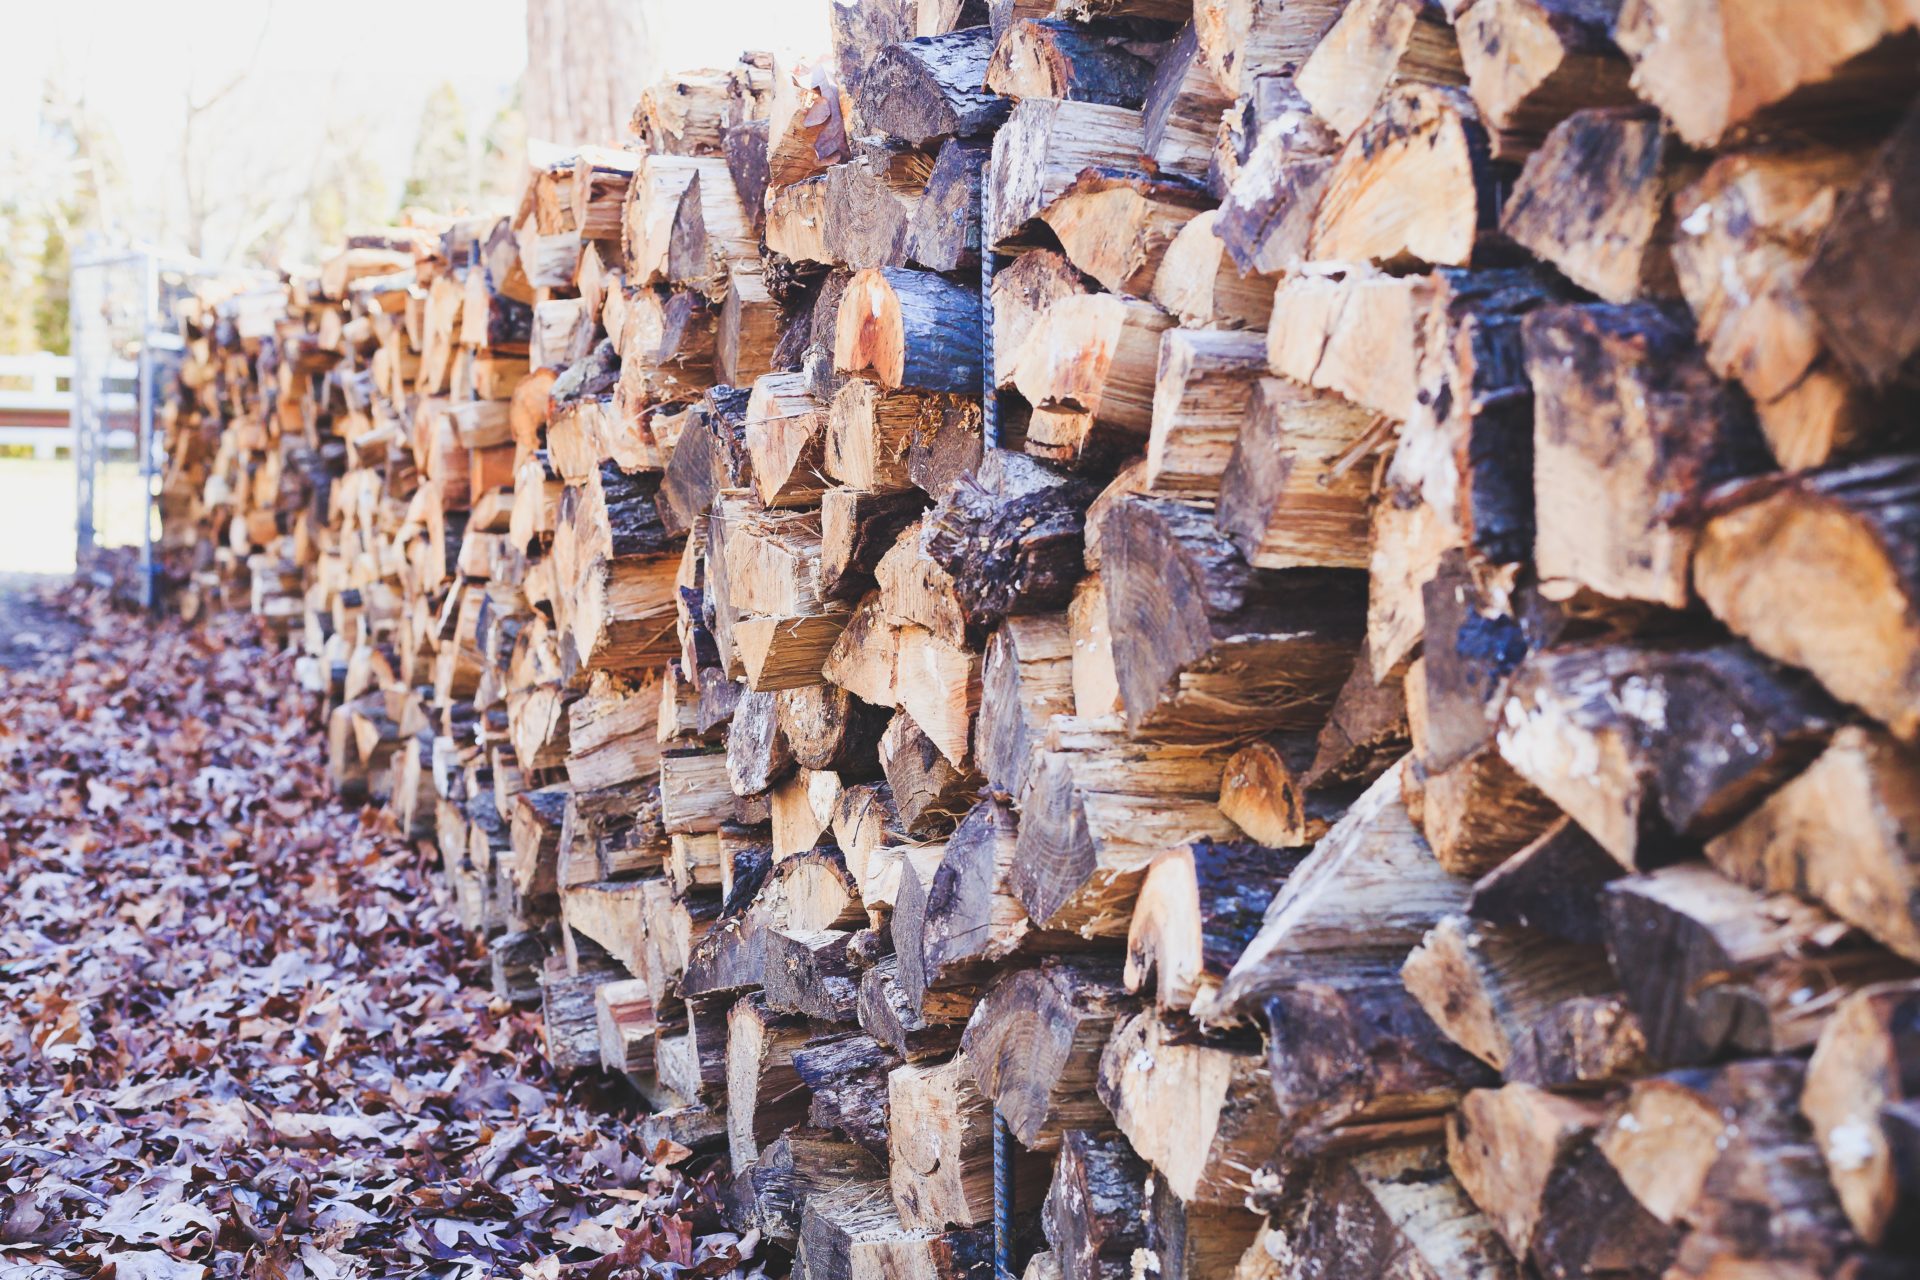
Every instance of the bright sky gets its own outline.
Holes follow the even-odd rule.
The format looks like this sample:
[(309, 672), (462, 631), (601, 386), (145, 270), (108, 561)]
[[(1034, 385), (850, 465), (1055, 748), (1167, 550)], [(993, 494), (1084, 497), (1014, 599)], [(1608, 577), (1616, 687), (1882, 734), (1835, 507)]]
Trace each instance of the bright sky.
[[(187, 97), (205, 98), (247, 67), (251, 72), (232, 97), (242, 104), (227, 124), (233, 145), (295, 166), (311, 153), (330, 122), (367, 118), (377, 122), (367, 144), (396, 194), (404, 176), (425, 96), (443, 80), (454, 83), (469, 114), (469, 132), (478, 136), (510, 93), (526, 62), (524, 0), (0, 0), (6, 51), (0, 75), (0, 153), (31, 153), (42, 86), (52, 77), (85, 103), (115, 133), (134, 190), (171, 192), (179, 188), (179, 142)], [(727, 65), (746, 47), (825, 51), (829, 0), (627, 0), (644, 5), (661, 67)]]

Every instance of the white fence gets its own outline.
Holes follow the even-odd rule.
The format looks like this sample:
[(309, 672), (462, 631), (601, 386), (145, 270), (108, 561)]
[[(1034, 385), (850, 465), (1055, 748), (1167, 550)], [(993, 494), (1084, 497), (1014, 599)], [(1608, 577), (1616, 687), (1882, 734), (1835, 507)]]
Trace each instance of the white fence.
[[(0, 356), (0, 445), (30, 446), (37, 458), (52, 458), (61, 450), (71, 452), (74, 441), (72, 422), (74, 361), (71, 357), (42, 352), (21, 356)], [(108, 389), (103, 406), (109, 423), (108, 448), (119, 450), (133, 448), (136, 438), (138, 363), (131, 360), (114, 360), (107, 365)]]

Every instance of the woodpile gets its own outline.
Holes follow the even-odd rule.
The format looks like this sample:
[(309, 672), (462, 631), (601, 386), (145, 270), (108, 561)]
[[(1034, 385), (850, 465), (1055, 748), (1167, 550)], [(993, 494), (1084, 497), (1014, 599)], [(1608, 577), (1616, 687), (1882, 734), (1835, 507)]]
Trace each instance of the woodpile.
[(1064, 1280), (1314, 1280), (1323, 1277), (1894, 1277), (1920, 1262), (1920, 455), (1905, 453), (1916, 372), (1915, 15), (1878, 1), (1806, 7), (1786, 40), (1737, 0), (1078, 0), (908, 4), (836, 3), (833, 56), (799, 69), (756, 54), (649, 89), (627, 141), (533, 171), (518, 210), (357, 238), (319, 270), (188, 315), (166, 503), (186, 611), (248, 607), (284, 634), (328, 708), (334, 782), (437, 851), (465, 919), (488, 939), (499, 997), (541, 1007), (555, 1068), (620, 1074), (647, 1100), (660, 1134), (726, 1164), (727, 1212), (814, 1278), (984, 1275), (993, 1255), (993, 1118), (1011, 1131), (1015, 1268)]

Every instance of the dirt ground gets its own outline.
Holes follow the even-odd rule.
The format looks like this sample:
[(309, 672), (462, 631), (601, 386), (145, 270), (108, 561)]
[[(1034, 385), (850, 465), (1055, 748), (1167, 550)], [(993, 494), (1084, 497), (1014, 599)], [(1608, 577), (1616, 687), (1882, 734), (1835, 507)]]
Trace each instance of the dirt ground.
[(482, 947), (454, 916), (427, 853), (402, 840), (382, 813), (345, 811), (327, 795), (318, 717), (292, 677), (291, 656), (267, 650), (245, 618), (194, 630), (111, 609), (98, 594), (44, 600), (13, 579), (0, 604), (0, 932), (0, 1279), (78, 1276), (117, 1280), (333, 1280), (345, 1277), (751, 1277), (763, 1267), (754, 1242), (721, 1232), (699, 1159), (667, 1142), (643, 1150), (631, 1093), (604, 1080), (555, 1080), (540, 1049), (538, 1017), (486, 991)]

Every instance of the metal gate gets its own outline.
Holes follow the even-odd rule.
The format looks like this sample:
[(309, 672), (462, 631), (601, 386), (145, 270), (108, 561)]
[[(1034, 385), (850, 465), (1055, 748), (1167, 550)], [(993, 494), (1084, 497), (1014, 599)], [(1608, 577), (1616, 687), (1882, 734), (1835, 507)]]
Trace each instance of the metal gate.
[[(70, 280), (72, 443), (77, 485), (76, 566), (80, 573), (94, 572), (103, 549), (131, 545), (137, 550), (139, 598), (149, 609), (156, 602), (158, 487), (165, 470), (164, 441), (155, 427), (159, 402), (177, 373), (184, 346), (175, 321), (175, 303), (189, 293), (203, 272), (193, 260), (138, 247), (84, 253), (73, 262)], [(131, 461), (137, 465), (137, 510), (126, 523), (136, 529), (130, 538), (108, 534), (102, 504), (102, 474), (109, 461)]]

